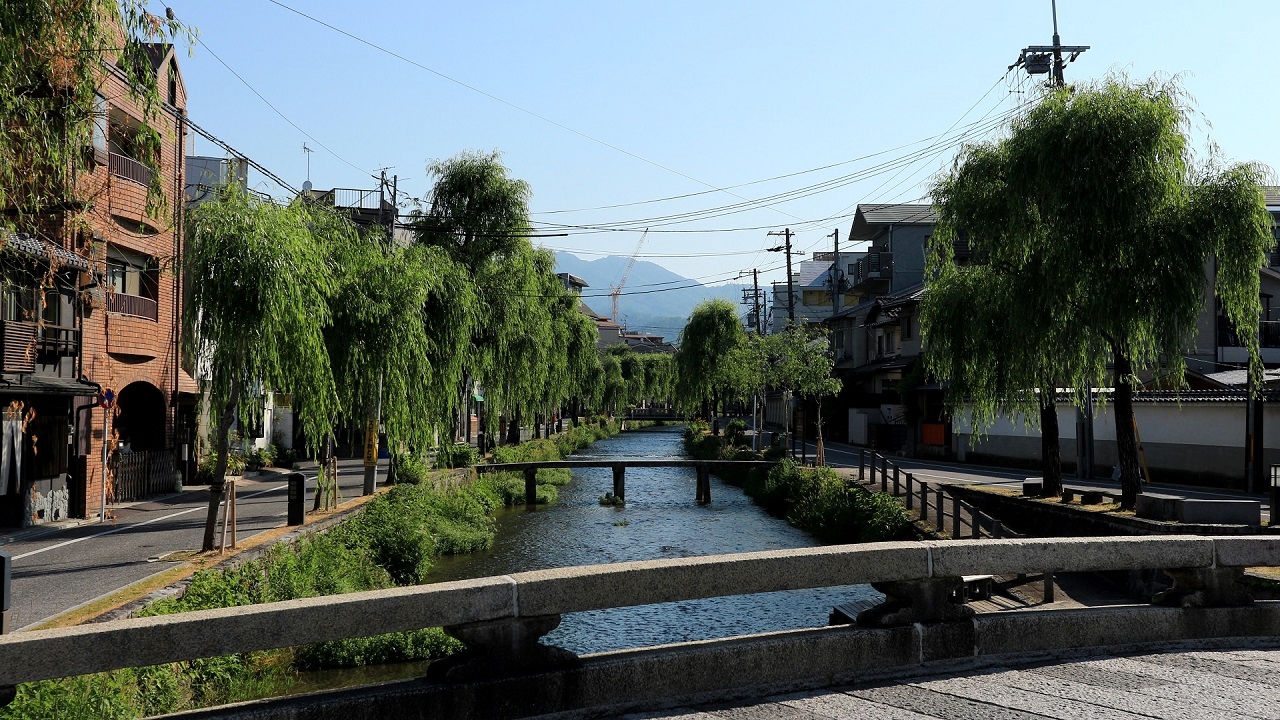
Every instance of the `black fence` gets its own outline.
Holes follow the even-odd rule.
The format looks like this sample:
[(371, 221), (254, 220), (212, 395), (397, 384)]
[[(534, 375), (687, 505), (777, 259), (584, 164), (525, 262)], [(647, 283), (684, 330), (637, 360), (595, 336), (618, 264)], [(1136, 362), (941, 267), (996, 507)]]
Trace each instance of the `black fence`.
[(123, 502), (140, 500), (154, 495), (171, 492), (176, 489), (178, 475), (175, 468), (173, 451), (169, 450), (154, 451), (116, 452), (108, 464), (112, 482), (110, 489), (112, 502)]

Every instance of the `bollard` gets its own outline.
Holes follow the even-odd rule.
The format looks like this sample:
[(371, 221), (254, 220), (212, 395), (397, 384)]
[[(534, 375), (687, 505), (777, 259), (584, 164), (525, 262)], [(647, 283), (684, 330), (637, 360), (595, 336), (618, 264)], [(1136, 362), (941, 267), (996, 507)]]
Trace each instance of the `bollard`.
[(875, 456), (873, 452), (870, 457), (869, 464), (868, 462), (869, 468), (867, 483), (866, 484), (873, 487), (876, 481), (876, 467)]
[(859, 449), (859, 466), (858, 481), (861, 483), (866, 481), (864, 476), (866, 463), (866, 449)]
[(288, 490), (287, 509), (287, 525), (292, 526), (304, 525), (305, 521), (306, 479), (301, 472), (291, 472), (286, 477)]
[(896, 464), (893, 469), (893, 494), (896, 498), (900, 493), (900, 468)]
[(906, 509), (909, 511), (913, 509), (914, 499), (913, 476), (911, 473), (906, 473)]

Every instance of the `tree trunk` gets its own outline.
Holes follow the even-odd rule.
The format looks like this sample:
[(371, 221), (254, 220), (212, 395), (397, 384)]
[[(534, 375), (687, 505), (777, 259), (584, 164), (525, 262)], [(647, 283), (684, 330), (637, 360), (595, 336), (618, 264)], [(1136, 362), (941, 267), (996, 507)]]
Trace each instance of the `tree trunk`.
[(1042, 463), (1043, 483), (1041, 495), (1046, 497), (1062, 495), (1062, 480), (1060, 432), (1056, 407), (1054, 387), (1042, 388), (1039, 394), (1039, 401), (1042, 447)]
[(508, 423), (507, 444), (512, 445), (520, 444), (520, 436), (521, 412), (518, 410), (511, 414)]
[(1133, 390), (1130, 379), (1132, 368), (1130, 360), (1122, 350), (1113, 348), (1115, 367), (1115, 424), (1122, 496), (1121, 503), (1121, 510), (1130, 510), (1135, 507), (1137, 495), (1141, 492), (1141, 471), (1139, 461), (1132, 400)]
[(216, 462), (209, 492), (209, 500), (202, 551), (210, 551), (214, 549), (219, 508), (225, 489), (225, 475), (228, 463), (229, 447), (229, 431), (236, 418), (236, 410), (240, 393), (240, 383), (236, 379), (232, 384), (228, 399), (220, 418), (215, 441)]

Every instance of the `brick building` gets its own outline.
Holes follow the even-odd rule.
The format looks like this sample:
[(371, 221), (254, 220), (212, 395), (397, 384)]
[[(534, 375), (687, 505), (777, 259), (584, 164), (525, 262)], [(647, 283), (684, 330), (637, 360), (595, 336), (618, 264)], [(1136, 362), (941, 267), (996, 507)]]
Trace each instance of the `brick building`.
[[(149, 118), (129, 91), (126, 78), (113, 57), (104, 57), (95, 106), (91, 164), (77, 179), (75, 208), (67, 214), (48, 216), (38, 229), (5, 237), (0, 369), (0, 526), (20, 526), (72, 516), (96, 515), (104, 496), (103, 458), (110, 458), (108, 502), (173, 490), (183, 468), (176, 463), (193, 429), (197, 383), (182, 370), (180, 354), (181, 285), (177, 261), (180, 254), (186, 93), (172, 46), (165, 44), (146, 45), (149, 71), (156, 73), (161, 102)], [(149, 144), (139, 141), (149, 125), (159, 138), (158, 165), (162, 199), (147, 206), (152, 174), (138, 158)], [(116, 397), (109, 434), (104, 438), (107, 411), (96, 406), (97, 394), (109, 388)], [(129, 453), (118, 451), (127, 442)]]

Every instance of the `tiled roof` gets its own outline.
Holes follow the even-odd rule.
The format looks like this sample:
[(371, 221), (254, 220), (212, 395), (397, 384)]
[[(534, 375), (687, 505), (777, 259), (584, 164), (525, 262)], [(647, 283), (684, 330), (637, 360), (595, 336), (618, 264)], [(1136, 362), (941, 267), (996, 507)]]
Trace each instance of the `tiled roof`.
[(0, 238), (3, 242), (3, 246), (24, 255), (54, 261), (63, 266), (83, 271), (87, 271), (91, 269), (89, 261), (81, 256), (60, 247), (33, 237), (24, 233), (0, 232)]

